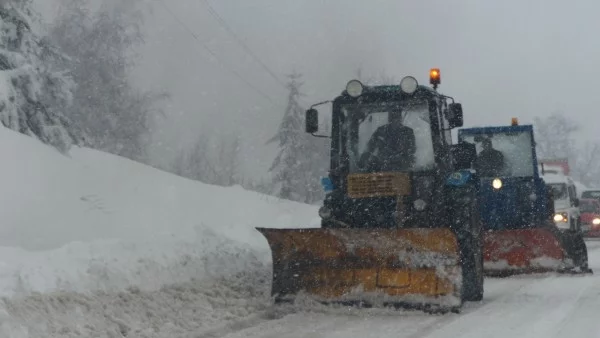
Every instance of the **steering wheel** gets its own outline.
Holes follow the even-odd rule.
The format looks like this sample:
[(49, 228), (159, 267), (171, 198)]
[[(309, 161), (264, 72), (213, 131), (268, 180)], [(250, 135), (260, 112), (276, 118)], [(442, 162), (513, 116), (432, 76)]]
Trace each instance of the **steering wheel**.
[(379, 156), (378, 155), (371, 152), (364, 152), (359, 161), (358, 165), (361, 170), (369, 172), (379, 170), (382, 166), (383, 162)]

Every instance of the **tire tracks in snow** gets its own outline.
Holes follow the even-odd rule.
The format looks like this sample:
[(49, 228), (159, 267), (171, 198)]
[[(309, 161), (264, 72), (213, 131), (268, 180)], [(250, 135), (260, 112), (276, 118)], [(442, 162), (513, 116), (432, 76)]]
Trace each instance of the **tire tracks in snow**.
[[(427, 335), (414, 336), (432, 338), (445, 337), (454, 335), (464, 337), (500, 336), (504, 337), (513, 335), (532, 337), (561, 337), (560, 332), (566, 331), (571, 335), (579, 330), (577, 321), (582, 321), (581, 325), (589, 324), (589, 312), (593, 312), (594, 306), (600, 295), (600, 289), (597, 285), (599, 279), (594, 275), (583, 275), (575, 276), (556, 274), (548, 274), (511, 277), (506, 279), (506, 283), (493, 292), (508, 292), (505, 296), (497, 298), (487, 306), (481, 307), (462, 316), (458, 317), (456, 321), (448, 322), (443, 325), (439, 325), (434, 329), (420, 332)], [(600, 266), (600, 242), (587, 248), (590, 255), (590, 266), (598, 272)], [(520, 279), (528, 282), (517, 290), (504, 291)], [(577, 316), (581, 311), (582, 302), (589, 305), (586, 323), (586, 316)], [(597, 334), (599, 329), (588, 325), (587, 330)], [(591, 298), (583, 296), (594, 292), (595, 287), (597, 291)]]
[[(508, 286), (509, 283), (502, 283), (503, 281), (507, 281), (507, 279), (494, 279), (494, 282), (506, 287), (501, 287), (502, 290), (510, 290), (510, 293), (505, 293), (504, 295), (500, 295), (496, 298), (492, 297), (491, 300), (484, 290), (484, 299), (479, 302), (470, 302), (465, 304), (460, 314), (449, 314), (428, 325), (424, 328), (413, 333), (405, 338), (421, 338), (433, 333), (473, 312), (484, 311), (495, 304), (495, 302), (507, 299), (534, 283), (538, 279), (519, 278), (517, 284)], [(494, 294), (500, 291), (500, 290), (495, 290)], [(485, 281), (489, 283), (489, 279)]]
[[(588, 320), (587, 322), (581, 320), (588, 318), (592, 314), (598, 313), (598, 304), (597, 300), (600, 295), (600, 286), (595, 284), (585, 290), (582, 290), (577, 306), (570, 311), (568, 315), (562, 320), (559, 328), (554, 330), (553, 334), (547, 337), (559, 337), (574, 336), (574, 332), (577, 332), (577, 335), (581, 337), (596, 337), (600, 336), (600, 328), (596, 322)], [(593, 295), (596, 297), (584, 297), (583, 292), (586, 291), (585, 296)]]
[(557, 277), (539, 280), (494, 301), (487, 306), (466, 314), (453, 322), (430, 331), (419, 337), (438, 338), (452, 336), (459, 336), (467, 338), (484, 337), (504, 337), (512, 335), (527, 337), (550, 337), (554, 331), (568, 323), (570, 315), (577, 307), (586, 287), (578, 288), (597, 282), (597, 279), (577, 279), (572, 282), (568, 281), (573, 277)]
[[(505, 279), (495, 283), (495, 289), (501, 288), (503, 290), (495, 290), (492, 296), (484, 297), (483, 301), (475, 303), (466, 303), (461, 314), (428, 314), (418, 311), (414, 311), (372, 308), (373, 309), (361, 309), (349, 307), (335, 307), (318, 304), (311, 304), (315, 307), (303, 306), (272, 305), (269, 309), (255, 314), (252, 318), (248, 318), (238, 321), (228, 323), (218, 328), (188, 336), (186, 338), (217, 338), (242, 335), (243, 331), (249, 330), (254, 331), (261, 331), (260, 336), (265, 338), (295, 336), (295, 327), (285, 327), (288, 322), (293, 321), (292, 317), (297, 316), (304, 320), (310, 320), (311, 332), (315, 331), (316, 336), (320, 337), (325, 333), (339, 329), (338, 322), (364, 320), (370, 317), (383, 318), (381, 317), (394, 318), (398, 320), (409, 320), (418, 317), (419, 327), (412, 328), (412, 331), (406, 338), (419, 338), (434, 332), (472, 312), (476, 312), (493, 305), (496, 301), (508, 298), (540, 279), (521, 278), (506, 286)], [(319, 319), (326, 318), (326, 321), (312, 321), (314, 315)], [(300, 336), (305, 337), (312, 336), (305, 330)], [(264, 330), (259, 329), (264, 326)], [(252, 332), (247, 332), (252, 336)]]
[[(486, 278), (486, 288), (483, 301), (474, 303), (470, 302), (465, 304), (460, 314), (431, 315), (421, 314), (421, 312), (389, 310), (396, 314), (399, 320), (406, 319), (416, 315), (423, 324), (414, 328), (407, 338), (419, 338), (434, 334), (440, 330), (475, 313), (486, 313), (490, 316), (501, 317), (497, 312), (504, 313), (515, 312), (514, 308), (504, 309), (503, 304), (512, 303), (523, 295), (527, 295), (529, 290), (537, 290), (550, 280), (558, 278), (565, 278), (563, 274), (547, 273), (545, 274), (538, 274), (515, 276), (507, 278)], [(267, 309), (256, 313), (250, 317), (235, 321), (229, 322), (219, 327), (200, 333), (189, 335), (188, 338), (218, 338), (236, 334), (249, 329), (265, 326), (263, 337), (270, 337), (267, 332), (271, 329), (277, 328), (278, 324), (272, 325), (278, 321), (284, 326), (290, 316), (298, 315), (302, 316), (320, 313), (330, 321), (334, 322), (341, 316), (345, 316), (344, 312), (337, 308), (317, 304), (316, 308), (308, 307), (287, 307), (280, 305), (272, 305)], [(600, 248), (600, 240), (598, 241), (586, 241), (590, 253), (596, 253)], [(288, 331), (282, 326), (270, 336), (277, 337), (282, 334), (281, 330)], [(319, 323), (320, 328), (325, 330), (333, 324), (325, 323)], [(362, 311), (367, 316), (366, 309), (353, 309), (354, 315)], [(570, 276), (566, 278), (583, 278), (579, 276)], [(388, 316), (388, 310), (384, 310)], [(582, 296), (581, 292), (578, 299)]]
[[(318, 336), (331, 332), (340, 330), (335, 323), (343, 319), (353, 324), (358, 320), (370, 320), (366, 317), (378, 317), (377, 310), (385, 317), (391, 317), (400, 322), (413, 320), (415, 325), (410, 327), (410, 333), (402, 337), (413, 338), (422, 338), (444, 330), (456, 322), (462, 321), (474, 315), (501, 318), (519, 310), (506, 304), (518, 304), (523, 301), (521, 298), (536, 290), (543, 289), (545, 283), (553, 283), (556, 278), (566, 279), (582, 277), (567, 277), (556, 274), (533, 274), (535, 275), (517, 276), (506, 278), (486, 278), (487, 286), (483, 301), (479, 302), (469, 302), (465, 304), (460, 314), (430, 315), (415, 311), (376, 309), (372, 309), (338, 308), (317, 304), (315, 308), (307, 307), (291, 307), (287, 309), (275, 306), (254, 316), (251, 320), (244, 320), (226, 325), (220, 328), (199, 334), (188, 336), (192, 338), (214, 338), (232, 336), (247, 336), (241, 333), (248, 330), (247, 335), (253, 337), (256, 331), (259, 337), (293, 337), (297, 335), (293, 316), (302, 321), (311, 321), (309, 325), (311, 330), (318, 330)], [(300, 336), (305, 337), (310, 336), (309, 332), (304, 332)], [(285, 327), (292, 322), (294, 327)], [(312, 317), (317, 314), (317, 318)], [(348, 315), (349, 310), (352, 314)]]
[(156, 290), (141, 290), (137, 288), (111, 292), (97, 291), (84, 293), (69, 291), (59, 291), (48, 293), (35, 293), (0, 300), (0, 337), (13, 336), (24, 330), (29, 338), (45, 337), (142, 337), (146, 338), (183, 337), (187, 336), (192, 332), (199, 332), (213, 328), (233, 319), (252, 323), (257, 314), (269, 306), (265, 300), (268, 290), (264, 285), (269, 276), (266, 269), (258, 268), (249, 272), (208, 280), (166, 285)]

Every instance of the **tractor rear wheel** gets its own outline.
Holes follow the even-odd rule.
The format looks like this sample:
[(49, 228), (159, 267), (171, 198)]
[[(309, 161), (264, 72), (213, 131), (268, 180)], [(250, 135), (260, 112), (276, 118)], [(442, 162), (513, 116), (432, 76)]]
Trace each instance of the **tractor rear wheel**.
[(462, 297), (463, 301), (479, 301), (483, 299), (484, 290), (483, 255), (483, 232), (481, 226), (477, 196), (474, 187), (468, 186), (464, 187), (451, 189), (449, 202), (451, 206), (450, 210), (451, 214), (452, 226), (457, 236), (461, 253), (461, 265), (463, 274)]

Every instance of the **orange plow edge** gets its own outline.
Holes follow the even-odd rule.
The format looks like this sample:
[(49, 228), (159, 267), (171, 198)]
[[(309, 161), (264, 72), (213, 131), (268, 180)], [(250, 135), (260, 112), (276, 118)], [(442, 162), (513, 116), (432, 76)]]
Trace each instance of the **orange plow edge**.
[(499, 277), (520, 274), (526, 274), (546, 272), (566, 272), (576, 267), (568, 252), (564, 239), (560, 237), (560, 233), (544, 228), (534, 228), (532, 229), (504, 230), (486, 231), (484, 237), (484, 273), (488, 276), (495, 276)]
[(454, 311), (461, 306), (462, 271), (460, 265), (460, 255), (456, 236), (448, 229), (283, 229), (257, 228), (266, 238), (271, 249), (273, 262), (273, 275), (272, 294), (276, 302), (293, 301), (303, 296), (325, 303), (359, 304), (363, 306), (388, 306), (430, 309), (445, 309)]

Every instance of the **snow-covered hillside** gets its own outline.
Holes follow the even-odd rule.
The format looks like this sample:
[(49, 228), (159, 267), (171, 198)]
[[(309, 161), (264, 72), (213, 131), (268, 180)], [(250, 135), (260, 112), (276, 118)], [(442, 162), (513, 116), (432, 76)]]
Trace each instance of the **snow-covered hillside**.
[[(86, 306), (88, 310), (95, 304), (105, 310), (97, 313), (98, 317), (76, 310), (92, 323), (96, 320), (104, 321), (114, 302), (124, 301), (118, 292), (124, 291), (131, 297), (141, 292), (155, 295), (138, 299), (150, 310), (132, 312), (143, 317), (152, 314), (161, 316), (160, 307), (173, 306), (172, 294), (164, 288), (181, 282), (187, 290), (195, 290), (193, 306), (213, 308), (220, 302), (230, 302), (220, 292), (235, 293), (236, 283), (244, 279), (259, 277), (246, 275), (249, 270), (266, 272), (270, 259), (267, 242), (253, 227), (306, 227), (317, 223), (315, 207), (280, 200), (244, 190), (239, 187), (225, 188), (206, 185), (179, 177), (118, 157), (85, 148), (74, 148), (68, 158), (28, 137), (0, 127), (0, 147), (4, 160), (1, 167), (2, 186), (0, 194), (0, 210), (2, 222), (0, 229), (0, 295), (10, 296), (4, 303), (15, 311), (7, 323), (0, 314), (0, 333), (21, 332), (19, 321), (12, 317), (16, 315), (29, 325), (40, 325), (36, 331), (29, 328), (30, 336), (53, 327), (59, 336), (78, 336), (70, 326), (52, 316), (63, 315), (65, 319), (76, 314), (66, 309), (53, 315), (31, 309), (57, 305), (54, 291), (60, 290), (65, 298), (59, 303), (68, 308), (69, 300)], [(27, 297), (31, 291), (44, 292), (43, 296), (27, 298), (27, 311), (19, 313), (19, 297)], [(96, 336), (104, 336), (104, 324), (95, 321), (97, 327), (80, 330)], [(86, 296), (96, 299), (97, 303), (82, 301)], [(98, 298), (103, 291), (108, 296)], [(131, 319), (128, 325), (137, 325)]]

